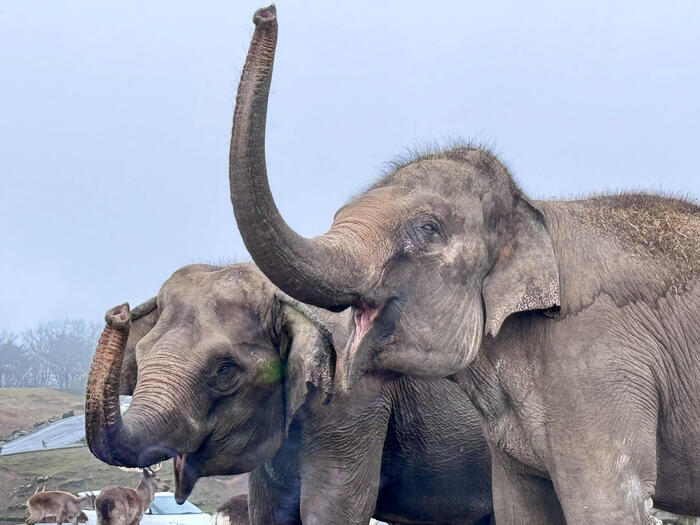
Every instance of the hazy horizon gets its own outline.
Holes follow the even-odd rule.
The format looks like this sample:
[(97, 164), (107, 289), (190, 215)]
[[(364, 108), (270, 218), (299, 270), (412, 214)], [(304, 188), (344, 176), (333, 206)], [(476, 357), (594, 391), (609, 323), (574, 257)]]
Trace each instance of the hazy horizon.
[[(653, 2), (595, 2), (569, 7), (553, 1), (522, 4), (511, 0), (485, 3), (357, 2), (347, 5), (277, 1), (280, 31), (267, 124), (268, 167), (273, 194), (286, 221), (304, 236), (325, 232), (336, 209), (380, 175), (383, 164), (412, 146), (463, 136), (491, 144), (532, 198), (581, 196), (592, 192), (644, 189), (700, 197), (700, 178), (695, 161), (700, 124), (700, 3), (689, 0), (666, 5)], [(152, 296), (173, 271), (184, 264), (248, 259), (232, 215), (228, 185), (228, 145), (237, 83), (253, 30), (252, 15), (260, 2), (166, 2), (98, 4), (81, 0), (69, 3), (7, 2), (0, 5), (0, 168), (0, 221), (3, 233), (0, 255), (0, 329), (19, 332), (47, 320), (73, 318), (101, 321), (107, 308), (127, 300), (134, 305)]]

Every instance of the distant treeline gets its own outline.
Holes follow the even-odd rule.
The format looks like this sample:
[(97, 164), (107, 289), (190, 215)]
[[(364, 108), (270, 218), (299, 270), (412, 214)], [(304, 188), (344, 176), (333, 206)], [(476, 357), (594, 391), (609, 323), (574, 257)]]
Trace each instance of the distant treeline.
[(0, 387), (36, 387), (55, 388), (67, 391), (84, 392), (87, 374), (101, 328), (98, 323), (91, 323), (79, 320), (66, 320), (42, 323), (37, 328), (25, 331), (19, 335), (0, 330)]

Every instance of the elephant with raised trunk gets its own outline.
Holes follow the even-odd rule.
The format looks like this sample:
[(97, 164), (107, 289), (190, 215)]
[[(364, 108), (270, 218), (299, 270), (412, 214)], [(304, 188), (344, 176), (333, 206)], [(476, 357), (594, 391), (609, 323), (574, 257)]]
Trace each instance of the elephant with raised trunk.
[(268, 185), (265, 161), (265, 121), (277, 34), (277, 15), (273, 7), (256, 12), (254, 33), (238, 89), (230, 150), (231, 197), (238, 225), (249, 252), (261, 270), (288, 295), (330, 310), (354, 309), (354, 330), (337, 366), (348, 390), (368, 371), (394, 371), (410, 375), (455, 376), (483, 416), (485, 434), (491, 448), (495, 515), (499, 524), (610, 523), (637, 525), (652, 523), (651, 504), (682, 514), (700, 515), (700, 292), (700, 208), (688, 200), (641, 193), (602, 195), (574, 201), (535, 201), (524, 195), (498, 158), (484, 149), (466, 145), (427, 153), (397, 164), (393, 170), (337, 212), (328, 233), (309, 239), (296, 234), (279, 215)]
[[(111, 310), (91, 366), (86, 397), (86, 435), (91, 451), (100, 459), (111, 464), (137, 467), (174, 457), (176, 500), (185, 501), (200, 476), (235, 474), (251, 471), (249, 487), (251, 521), (255, 524), (287, 523), (362, 524), (372, 516), (396, 523), (489, 523), (491, 519), (490, 459), (476, 411), (457, 385), (452, 381), (366, 376), (350, 394), (340, 393), (328, 403), (334, 373), (335, 345), (346, 344), (351, 313), (336, 314), (306, 306), (278, 291), (252, 264), (237, 264), (225, 267), (194, 265), (179, 269), (163, 285), (157, 297), (134, 309), (132, 316), (126, 304)], [(130, 393), (134, 394), (128, 410), (121, 417), (117, 392)]]

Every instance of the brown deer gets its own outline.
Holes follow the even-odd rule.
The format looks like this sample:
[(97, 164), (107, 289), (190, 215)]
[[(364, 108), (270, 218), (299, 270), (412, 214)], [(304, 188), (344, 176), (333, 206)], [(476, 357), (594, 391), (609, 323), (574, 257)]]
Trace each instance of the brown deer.
[(28, 499), (26, 503), (29, 514), (26, 520), (27, 525), (33, 525), (39, 522), (54, 522), (60, 525), (65, 522), (71, 522), (75, 525), (86, 522), (87, 518), (82, 509), (93, 507), (94, 500), (94, 496), (87, 496), (79, 497), (64, 491), (37, 491)]
[(156, 492), (167, 490), (167, 486), (152, 470), (144, 468), (142, 478), (136, 489), (117, 486), (111, 486), (102, 490), (95, 501), (95, 505), (98, 525), (138, 525), (144, 513), (153, 501)]

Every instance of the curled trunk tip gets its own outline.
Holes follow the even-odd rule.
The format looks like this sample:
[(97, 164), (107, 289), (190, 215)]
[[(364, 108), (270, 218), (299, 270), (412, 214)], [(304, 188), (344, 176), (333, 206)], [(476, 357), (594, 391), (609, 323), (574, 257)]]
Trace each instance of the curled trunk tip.
[(127, 302), (108, 310), (105, 316), (105, 320), (108, 327), (119, 330), (125, 330), (129, 328), (131, 319), (131, 315), (129, 303)]
[(276, 18), (276, 9), (274, 4), (272, 4), (265, 8), (261, 8), (257, 10), (254, 14), (253, 19), (254, 24), (257, 26), (274, 21)]

